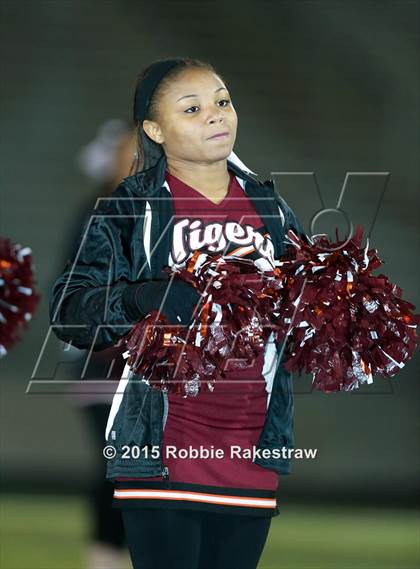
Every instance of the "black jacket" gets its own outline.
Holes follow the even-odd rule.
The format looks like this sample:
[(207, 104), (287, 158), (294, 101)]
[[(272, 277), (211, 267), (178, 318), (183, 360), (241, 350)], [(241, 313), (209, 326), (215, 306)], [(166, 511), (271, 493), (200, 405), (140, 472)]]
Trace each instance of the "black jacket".
[[(50, 298), (50, 317), (54, 333), (62, 340), (82, 349), (101, 350), (113, 345), (130, 330), (134, 323), (125, 312), (122, 296), (125, 288), (138, 280), (167, 278), (161, 270), (168, 262), (174, 226), (172, 197), (165, 184), (166, 160), (164, 156), (152, 168), (125, 178), (110, 197), (100, 199), (80, 237), (74, 255), (52, 287)], [(168, 398), (166, 393), (152, 389), (126, 367), (113, 400), (106, 432), (107, 443), (115, 448), (117, 455), (108, 459), (107, 478), (113, 479), (119, 476), (156, 476), (168, 473), (157, 453), (150, 452), (151, 447), (161, 448), (168, 409)], [(292, 449), (294, 444), (292, 376), (284, 368), (280, 360), (281, 339), (273, 340), (266, 344), (266, 388), (269, 394), (266, 418), (256, 449), (255, 464), (282, 474), (290, 474), (290, 459), (280, 452), (281, 448)], [(261, 182), (228, 160), (228, 168), (238, 179), (262, 220), (273, 241), (276, 259), (281, 258), (285, 247), (284, 237), (289, 226), (306, 239), (303, 228), (291, 209), (275, 190), (273, 179)], [(139, 456), (131, 451), (134, 446), (144, 450)]]

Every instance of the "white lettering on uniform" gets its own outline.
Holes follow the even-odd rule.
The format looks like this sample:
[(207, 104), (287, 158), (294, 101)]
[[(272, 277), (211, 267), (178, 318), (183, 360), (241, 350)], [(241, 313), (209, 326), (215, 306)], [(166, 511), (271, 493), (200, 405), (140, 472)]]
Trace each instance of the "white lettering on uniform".
[(229, 221), (224, 223), (216, 222), (212, 222), (206, 225), (199, 219), (192, 220), (185, 218), (175, 223), (174, 228), (172, 248), (172, 258), (176, 264), (182, 264), (190, 255), (193, 250), (199, 250), (212, 252), (221, 251), (225, 249), (228, 242), (241, 247), (253, 246), (260, 255), (272, 261), (274, 258), (274, 246), (270, 236), (264, 236), (251, 225), (247, 224), (242, 225), (234, 221)]

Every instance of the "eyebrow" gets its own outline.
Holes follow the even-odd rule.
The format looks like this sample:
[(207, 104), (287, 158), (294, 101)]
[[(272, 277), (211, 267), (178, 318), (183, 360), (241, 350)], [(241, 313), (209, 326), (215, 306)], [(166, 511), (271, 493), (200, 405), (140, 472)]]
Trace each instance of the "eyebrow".
[[(177, 102), (185, 98), (198, 97), (198, 95), (194, 94), (190, 94), (192, 95), (186, 95), (179, 98), (176, 102)], [(228, 90), (225, 87), (221, 87), (217, 89), (216, 88), (215, 93), (221, 90)]]

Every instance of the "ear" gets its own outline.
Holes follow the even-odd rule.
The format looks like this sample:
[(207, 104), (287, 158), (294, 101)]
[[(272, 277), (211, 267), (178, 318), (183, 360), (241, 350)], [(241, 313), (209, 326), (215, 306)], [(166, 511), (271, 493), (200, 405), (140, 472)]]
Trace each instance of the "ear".
[(149, 137), (156, 143), (161, 144), (164, 142), (164, 138), (162, 132), (158, 123), (154, 121), (144, 120), (142, 125), (144, 130)]

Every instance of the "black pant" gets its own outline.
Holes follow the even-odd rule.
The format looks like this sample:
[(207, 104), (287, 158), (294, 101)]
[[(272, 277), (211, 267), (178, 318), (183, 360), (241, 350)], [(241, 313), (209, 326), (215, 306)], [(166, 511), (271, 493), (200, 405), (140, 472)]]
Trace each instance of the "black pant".
[(130, 554), (134, 569), (255, 569), (261, 556), (269, 531), (272, 518), (255, 516), (213, 513), (189, 510), (139, 508), (127, 509), (122, 510), (123, 521)]

